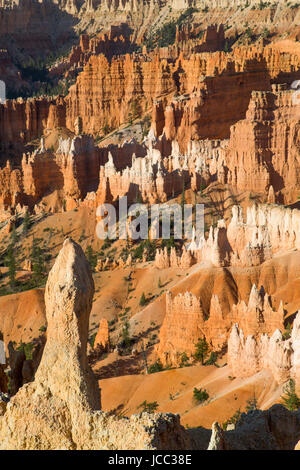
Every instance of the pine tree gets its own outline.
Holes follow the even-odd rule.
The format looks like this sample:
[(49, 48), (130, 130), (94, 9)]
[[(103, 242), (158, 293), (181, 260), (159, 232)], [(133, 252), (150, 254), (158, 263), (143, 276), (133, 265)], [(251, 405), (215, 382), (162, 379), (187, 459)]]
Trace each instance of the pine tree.
[(141, 296), (139, 304), (141, 305), (139, 306), (145, 306), (147, 302), (144, 292), (143, 292)]
[(8, 273), (10, 283), (10, 287), (13, 289), (14, 289), (16, 282), (16, 261), (14, 253), (14, 250), (12, 245), (10, 245), (8, 249), (7, 257)]
[(126, 321), (123, 326), (122, 332), (122, 336), (124, 343), (126, 347), (130, 346), (131, 342), (130, 336), (129, 333), (129, 323), (130, 322)]
[(23, 231), (24, 235), (26, 235), (31, 225), (31, 219), (28, 211), (26, 211), (24, 215), (23, 224)]
[(158, 401), (152, 402), (147, 402), (145, 399), (145, 401), (141, 403), (138, 407), (138, 408), (142, 408), (142, 412), (153, 413), (155, 412), (159, 405), (157, 402)]
[(128, 117), (130, 125), (132, 125), (134, 120), (137, 119), (140, 114), (140, 110), (138, 104), (136, 100), (134, 100), (131, 104), (131, 110)]
[(12, 246), (16, 246), (14, 245), (16, 244), (18, 240), (18, 236), (16, 232), (16, 228), (14, 223), (12, 227), (11, 238), (11, 242)]
[(204, 364), (204, 360), (208, 352), (209, 348), (209, 347), (205, 339), (206, 338), (199, 338), (198, 341), (195, 346), (196, 347), (196, 351), (193, 356), (196, 361), (200, 361), (202, 365)]
[(88, 246), (85, 253), (88, 261), (93, 272), (97, 264), (97, 256), (94, 252), (92, 247), (90, 246), (92, 245), (88, 245)]
[(258, 404), (257, 399), (254, 393), (252, 398), (251, 396), (247, 401), (246, 404), (246, 412), (252, 411), (253, 410), (257, 410), (258, 408)]
[(291, 378), (285, 387), (284, 387), (283, 391), (286, 395), (281, 396), (283, 405), (289, 410), (291, 411), (295, 411), (299, 409), (300, 407), (300, 399), (296, 393), (295, 386), (295, 381)]
[(184, 214), (185, 198), (185, 182), (183, 179), (182, 193), (181, 198), (181, 202), (182, 214)]
[(33, 279), (36, 286), (40, 285), (44, 277), (45, 272), (45, 270), (46, 272), (44, 255), (42, 250), (38, 244), (38, 242), (35, 238), (33, 241), (31, 255), (32, 267), (33, 275)]

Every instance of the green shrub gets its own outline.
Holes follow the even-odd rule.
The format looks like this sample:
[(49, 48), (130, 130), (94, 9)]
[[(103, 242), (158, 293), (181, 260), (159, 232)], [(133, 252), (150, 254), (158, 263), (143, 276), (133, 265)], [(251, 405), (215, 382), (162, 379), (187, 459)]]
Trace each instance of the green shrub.
[(163, 370), (163, 366), (159, 358), (156, 362), (149, 366), (148, 371), (149, 374), (155, 373), (159, 372)]
[(125, 321), (125, 322), (122, 329), (122, 338), (125, 345), (125, 347), (129, 347), (131, 343), (131, 340), (129, 332), (129, 326), (130, 326), (128, 321)]
[(288, 323), (288, 324), (283, 334), (284, 341), (285, 340), (286, 340), (290, 338), (291, 336), (292, 331), (292, 327), (291, 323)]
[(33, 347), (33, 343), (25, 343), (21, 342), (19, 346), (16, 349), (19, 351), (24, 351), (24, 353), (27, 361), (32, 359)]
[(95, 340), (96, 336), (97, 333), (95, 333), (89, 337), (89, 343), (92, 348), (94, 347)]
[(215, 365), (217, 360), (217, 356), (216, 352), (212, 351), (209, 358), (208, 359), (205, 363), (205, 365)]
[(189, 358), (186, 352), (184, 352), (181, 354), (180, 361), (180, 367), (182, 367), (186, 365), (188, 363), (189, 359)]
[(209, 395), (206, 389), (198, 389), (195, 387), (193, 391), (193, 396), (197, 403), (204, 403), (209, 397)]

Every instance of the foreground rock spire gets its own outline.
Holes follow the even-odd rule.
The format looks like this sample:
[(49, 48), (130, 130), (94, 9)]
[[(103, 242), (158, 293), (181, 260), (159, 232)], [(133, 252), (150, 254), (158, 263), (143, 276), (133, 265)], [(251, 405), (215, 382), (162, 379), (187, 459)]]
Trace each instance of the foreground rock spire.
[(100, 393), (97, 382), (87, 363), (86, 351), (87, 347), (89, 319), (94, 291), (94, 284), (89, 265), (80, 246), (68, 238), (64, 243), (62, 248), (49, 275), (45, 291), (45, 299), (47, 322), (47, 341), (41, 363), (36, 375), (36, 382), (41, 381), (44, 387), (48, 387), (52, 394), (60, 397), (71, 405), (76, 401), (76, 409), (79, 402), (86, 408), (100, 409)]
[(4, 415), (0, 419), (0, 449), (151, 449), (184, 449), (190, 446), (188, 435), (180, 424), (179, 417), (171, 414), (143, 414), (121, 419), (108, 413), (100, 411), (100, 392), (96, 381), (88, 365), (86, 353), (89, 318), (94, 290), (94, 285), (89, 265), (80, 246), (70, 239), (66, 239), (48, 278), (45, 293), (47, 324), (47, 341), (39, 368), (36, 374), (34, 382), (24, 385), (11, 400)]

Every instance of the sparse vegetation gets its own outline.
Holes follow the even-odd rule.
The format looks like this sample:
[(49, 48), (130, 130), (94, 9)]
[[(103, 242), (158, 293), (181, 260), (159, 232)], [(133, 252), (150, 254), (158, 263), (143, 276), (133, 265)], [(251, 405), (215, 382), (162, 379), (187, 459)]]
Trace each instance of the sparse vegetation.
[(295, 381), (291, 378), (283, 389), (284, 395), (281, 396), (282, 402), (282, 403), (287, 409), (291, 411), (295, 411), (299, 409), (300, 407), (300, 399), (297, 394), (296, 392), (295, 385)]
[(23, 222), (23, 234), (26, 235), (27, 235), (29, 228), (30, 230), (31, 224), (31, 219), (30, 215), (28, 211), (26, 211), (24, 215)]
[(147, 304), (147, 300), (145, 295), (144, 292), (143, 292), (140, 299), (139, 304), (141, 306), (145, 306)]
[(179, 17), (177, 21), (173, 20), (166, 23), (159, 29), (153, 33), (150, 32), (145, 43), (148, 48), (152, 49), (155, 47), (166, 47), (170, 45), (174, 44), (176, 36), (176, 29), (178, 25), (179, 29), (183, 24), (189, 22), (192, 18), (193, 14), (198, 11), (196, 8), (190, 7), (183, 12)]
[(163, 366), (159, 358), (156, 362), (149, 366), (148, 371), (149, 374), (160, 372), (163, 370)]
[(7, 262), (8, 270), (9, 282), (11, 289), (14, 289), (16, 284), (16, 272), (17, 268), (15, 255), (13, 246), (11, 245), (10, 245), (7, 252)]
[(193, 397), (197, 403), (201, 404), (208, 400), (209, 396), (209, 394), (206, 389), (201, 389), (203, 388), (198, 389), (195, 387), (193, 391)]
[(254, 395), (247, 400), (246, 405), (246, 409), (245, 407), (246, 412), (247, 412), (259, 409), (258, 408), (258, 403), (257, 399), (254, 393)]
[(180, 361), (180, 367), (184, 367), (188, 364), (189, 358), (186, 352), (184, 352), (181, 354)]
[(128, 321), (125, 321), (122, 330), (122, 339), (126, 348), (130, 346), (131, 344), (131, 340), (129, 332), (129, 328), (130, 326)]
[(205, 361), (205, 365), (216, 365), (217, 357), (217, 356), (216, 352), (212, 351), (210, 354), (210, 356), (206, 362)]
[(195, 346), (196, 350), (194, 354), (193, 355), (194, 360), (197, 362), (201, 362), (202, 366), (204, 364), (205, 356), (206, 358), (209, 348), (205, 338), (199, 338), (199, 339)]
[(147, 402), (147, 400), (143, 401), (138, 407), (138, 409), (142, 409), (142, 412), (153, 413), (156, 411), (159, 406), (160, 405), (156, 402), (158, 401), (151, 402)]
[(239, 408), (230, 418), (225, 421), (222, 425), (223, 430), (226, 430), (228, 426), (228, 425), (233, 424), (235, 426), (240, 419), (242, 414)]
[(96, 267), (97, 263), (97, 255), (94, 251), (91, 245), (88, 245), (86, 249), (86, 250), (85, 254), (88, 261), (90, 265), (92, 271), (94, 271)]
[(27, 361), (32, 359), (33, 347), (34, 346), (33, 343), (25, 343), (21, 342), (19, 346), (16, 349), (19, 351), (24, 351), (24, 353)]

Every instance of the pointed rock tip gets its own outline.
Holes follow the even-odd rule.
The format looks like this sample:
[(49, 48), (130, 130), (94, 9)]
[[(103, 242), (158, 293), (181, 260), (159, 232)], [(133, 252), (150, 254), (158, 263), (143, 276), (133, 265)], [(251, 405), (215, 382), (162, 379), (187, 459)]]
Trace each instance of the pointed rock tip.
[(54, 292), (59, 291), (60, 296), (74, 288), (77, 292), (81, 291), (88, 297), (93, 297), (94, 289), (94, 284), (91, 271), (90, 266), (80, 245), (75, 242), (72, 238), (66, 238), (61, 249), (49, 274), (46, 286), (45, 297), (52, 296)]

